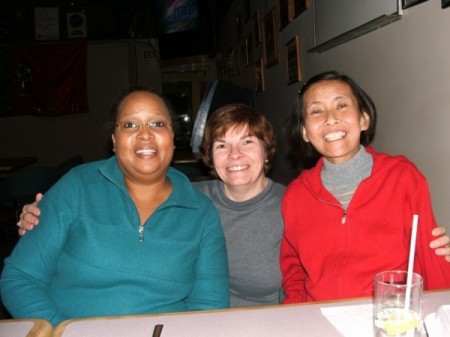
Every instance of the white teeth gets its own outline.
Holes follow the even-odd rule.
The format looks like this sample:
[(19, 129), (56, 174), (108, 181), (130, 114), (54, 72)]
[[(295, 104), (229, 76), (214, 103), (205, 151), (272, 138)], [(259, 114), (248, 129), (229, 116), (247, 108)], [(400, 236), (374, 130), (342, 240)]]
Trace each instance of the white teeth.
[(343, 131), (338, 131), (340, 132), (334, 132), (326, 135), (324, 138), (327, 141), (334, 141), (342, 138), (347, 134)]
[(144, 149), (140, 150), (137, 150), (136, 153), (139, 154), (148, 155), (156, 153), (156, 151), (152, 149)]
[(227, 169), (230, 171), (236, 171), (243, 170), (249, 167), (247, 166), (249, 165), (244, 165), (246, 166), (236, 166), (228, 167)]

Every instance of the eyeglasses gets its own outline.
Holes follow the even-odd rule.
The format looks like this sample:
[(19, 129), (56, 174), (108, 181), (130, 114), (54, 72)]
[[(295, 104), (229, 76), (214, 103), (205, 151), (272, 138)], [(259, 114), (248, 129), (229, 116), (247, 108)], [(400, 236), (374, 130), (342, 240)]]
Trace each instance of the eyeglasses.
[(166, 131), (173, 127), (173, 124), (169, 123), (165, 121), (154, 121), (145, 123), (137, 122), (127, 121), (125, 122), (118, 123), (114, 126), (119, 127), (120, 127), (121, 130), (132, 133), (138, 132), (142, 131), (141, 130), (142, 125), (146, 125), (150, 130), (157, 131)]

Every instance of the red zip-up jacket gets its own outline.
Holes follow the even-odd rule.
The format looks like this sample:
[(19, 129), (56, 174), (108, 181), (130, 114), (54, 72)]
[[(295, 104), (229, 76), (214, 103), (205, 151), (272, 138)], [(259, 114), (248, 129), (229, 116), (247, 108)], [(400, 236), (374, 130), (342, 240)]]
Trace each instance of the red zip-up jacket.
[(282, 204), (282, 212), (285, 224), (285, 230), (281, 246), (280, 263), (282, 272), (285, 295), (284, 303), (339, 299), (369, 296), (373, 295), (374, 276), (379, 272), (389, 270), (407, 270), (413, 214), (419, 215), (414, 271), (422, 275), (424, 279), (424, 289), (450, 288), (450, 264), (441, 256), (437, 256), (429, 244), (434, 238), (430, 231), (437, 225), (433, 214), (427, 181), (413, 163), (403, 156), (393, 156), (377, 153), (370, 147), (365, 148), (373, 157), (374, 163), (371, 175), (359, 184), (346, 212), (336, 198), (331, 195), (322, 184), (320, 175), (323, 165), (323, 157), (314, 168), (304, 171), (287, 187)]

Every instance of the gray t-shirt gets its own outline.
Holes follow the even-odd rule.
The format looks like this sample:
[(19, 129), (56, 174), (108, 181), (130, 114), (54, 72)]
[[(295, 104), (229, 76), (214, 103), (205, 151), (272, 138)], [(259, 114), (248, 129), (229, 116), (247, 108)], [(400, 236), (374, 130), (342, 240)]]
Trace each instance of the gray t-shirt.
[(223, 227), (228, 252), (230, 279), (230, 307), (236, 307), (279, 304), (283, 296), (281, 285), (281, 275), (279, 263), (280, 244), (283, 232), (283, 224), (281, 212), (281, 200), (286, 187), (269, 179), (268, 184), (260, 194), (249, 200), (242, 202), (236, 202), (229, 199), (224, 192), (223, 182), (217, 180), (192, 183), (196, 188), (211, 198), (219, 212)]

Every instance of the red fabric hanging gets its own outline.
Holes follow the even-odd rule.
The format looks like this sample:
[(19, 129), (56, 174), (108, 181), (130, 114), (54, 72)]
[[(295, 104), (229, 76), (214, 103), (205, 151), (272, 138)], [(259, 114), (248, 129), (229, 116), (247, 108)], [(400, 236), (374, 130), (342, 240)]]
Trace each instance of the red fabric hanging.
[(61, 43), (11, 45), (11, 52), (12, 108), (18, 114), (29, 114), (41, 116), (56, 116), (88, 112), (87, 85), (87, 40)]

